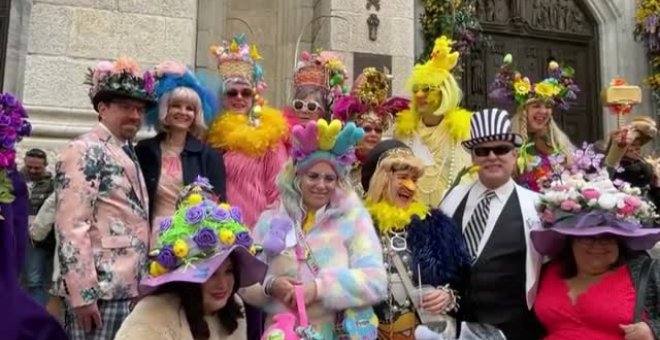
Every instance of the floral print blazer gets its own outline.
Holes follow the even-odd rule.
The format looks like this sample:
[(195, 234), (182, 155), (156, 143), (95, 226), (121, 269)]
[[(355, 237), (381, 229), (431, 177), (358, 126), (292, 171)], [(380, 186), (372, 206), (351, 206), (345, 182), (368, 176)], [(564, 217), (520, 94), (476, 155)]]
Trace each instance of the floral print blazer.
[(64, 296), (72, 307), (88, 305), (99, 299), (107, 300), (132, 298), (138, 296), (138, 283), (144, 270), (148, 249), (149, 222), (148, 217), (148, 196), (144, 180), (138, 165), (122, 148), (123, 143), (113, 137), (104, 126), (100, 126), (72, 141), (62, 152), (56, 167), (56, 183), (57, 209), (55, 217), (55, 228), (58, 241), (56, 261), (57, 272), (54, 291), (60, 296)]

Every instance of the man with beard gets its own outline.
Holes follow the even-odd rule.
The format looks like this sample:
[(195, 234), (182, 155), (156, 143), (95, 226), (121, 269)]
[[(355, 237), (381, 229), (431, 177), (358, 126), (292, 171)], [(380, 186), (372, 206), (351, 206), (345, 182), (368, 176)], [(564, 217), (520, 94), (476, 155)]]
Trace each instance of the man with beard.
[(138, 295), (137, 287), (147, 258), (149, 229), (147, 189), (133, 148), (132, 140), (140, 129), (147, 107), (155, 104), (153, 79), (149, 71), (139, 76), (137, 63), (129, 59), (121, 58), (113, 62), (102, 62), (88, 74), (89, 94), (99, 118), (99, 125), (71, 142), (62, 152), (56, 167), (57, 212), (55, 218), (55, 229), (58, 237), (55, 291), (65, 302), (65, 327), (70, 339), (112, 339), (129, 312), (130, 304)]

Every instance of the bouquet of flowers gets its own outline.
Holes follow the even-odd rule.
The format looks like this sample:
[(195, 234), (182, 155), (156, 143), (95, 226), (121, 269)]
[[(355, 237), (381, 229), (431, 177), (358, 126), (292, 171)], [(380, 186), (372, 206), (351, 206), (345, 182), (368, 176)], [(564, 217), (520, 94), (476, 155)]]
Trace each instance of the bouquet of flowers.
[(634, 35), (635, 39), (642, 42), (646, 48), (651, 62), (652, 69), (651, 74), (646, 80), (647, 85), (650, 87), (656, 100), (660, 100), (660, 0), (640, 0), (636, 11)]
[(537, 204), (537, 209), (541, 215), (542, 222), (547, 225), (551, 225), (558, 221), (581, 214), (592, 213), (602, 214), (609, 217), (630, 222), (631, 228), (638, 228), (640, 224), (646, 224), (651, 223), (658, 218), (653, 204), (643, 199), (640, 188), (631, 187), (628, 183), (610, 180), (610, 176), (607, 170), (600, 165), (604, 155), (595, 152), (592, 145), (585, 145), (583, 148), (574, 152), (575, 159), (572, 166), (564, 170), (543, 194)]
[(8, 171), (12, 171), (15, 167), (16, 149), (16, 143), (22, 140), (22, 138), (30, 135), (32, 129), (25, 109), (19, 101), (15, 97), (10, 94), (0, 94), (0, 203), (10, 203), (14, 200), (12, 183), (7, 174)]

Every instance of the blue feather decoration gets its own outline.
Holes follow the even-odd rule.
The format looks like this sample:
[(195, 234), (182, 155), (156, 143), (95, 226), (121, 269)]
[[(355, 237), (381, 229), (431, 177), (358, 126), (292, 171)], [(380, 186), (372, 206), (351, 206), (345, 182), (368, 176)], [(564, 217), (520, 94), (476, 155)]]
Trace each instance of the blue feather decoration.
[[(191, 89), (197, 93), (200, 98), (205, 122), (207, 124), (213, 121), (220, 107), (218, 92), (211, 88), (206, 87), (194, 73), (187, 69), (183, 75), (175, 74), (165, 74), (156, 79), (155, 94), (159, 99), (166, 94), (178, 87), (186, 87)], [(158, 120), (158, 106), (155, 106), (147, 112), (146, 123), (149, 126), (155, 126)]]
[(334, 146), (330, 153), (337, 155), (342, 155), (347, 152), (348, 149), (352, 147), (360, 141), (364, 136), (364, 131), (362, 128), (358, 128), (354, 122), (349, 122), (339, 133), (336, 138)]
[(432, 209), (424, 220), (414, 216), (408, 230), (407, 243), (412, 252), (412, 268), (416, 278), (418, 269), (421, 268), (422, 283), (437, 286), (457, 282), (462, 268), (470, 265), (470, 258), (465, 240), (460, 230), (454, 223), (452, 219), (437, 209)]

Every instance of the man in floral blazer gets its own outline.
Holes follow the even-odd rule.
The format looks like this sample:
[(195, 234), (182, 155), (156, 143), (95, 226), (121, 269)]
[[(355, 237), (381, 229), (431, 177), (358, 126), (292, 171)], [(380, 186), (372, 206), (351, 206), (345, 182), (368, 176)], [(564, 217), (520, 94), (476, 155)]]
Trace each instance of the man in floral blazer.
[(57, 254), (56, 293), (63, 298), (66, 306), (65, 327), (70, 339), (112, 339), (129, 312), (131, 302), (138, 294), (137, 288), (147, 258), (149, 229), (148, 214), (148, 198), (144, 180), (136, 160), (131, 141), (140, 129), (146, 107), (153, 104), (153, 79), (148, 72), (141, 76), (137, 76), (137, 65), (129, 59), (119, 59), (113, 63), (103, 62), (89, 72), (88, 81), (91, 86), (90, 96), (101, 121), (96, 128), (73, 141), (61, 154), (56, 169), (56, 189), (57, 211), (55, 217), (55, 228), (58, 241)]

